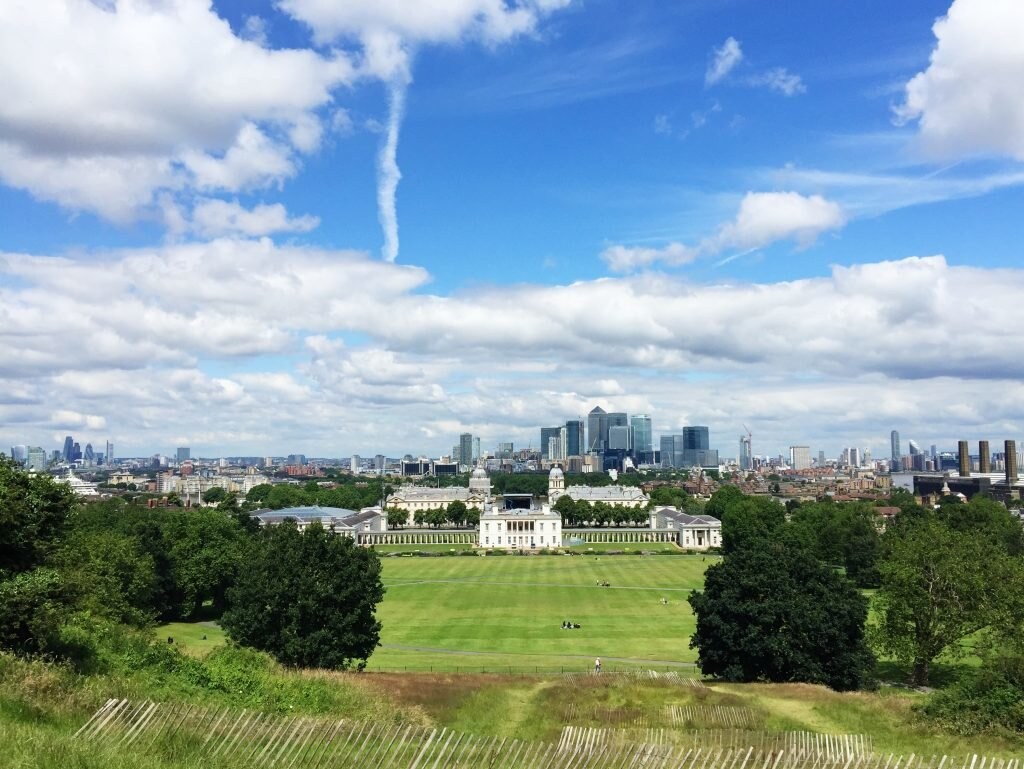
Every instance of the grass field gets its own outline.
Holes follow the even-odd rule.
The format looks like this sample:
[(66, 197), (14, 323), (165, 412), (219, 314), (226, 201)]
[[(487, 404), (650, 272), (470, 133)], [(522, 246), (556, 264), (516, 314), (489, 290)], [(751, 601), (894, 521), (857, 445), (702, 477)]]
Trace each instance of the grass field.
[[(715, 558), (698, 556), (593, 556), (384, 559), (384, 579), (388, 591), (377, 612), (384, 627), (381, 646), (370, 659), (370, 670), (547, 670), (582, 670), (591, 667), (594, 657), (602, 656), (605, 669), (636, 666), (668, 668), (691, 664), (696, 657), (686, 642), (696, 626), (686, 596), (703, 584), (703, 571)], [(581, 629), (561, 630), (565, 619), (581, 625)], [(598, 587), (598, 582), (610, 582), (610, 587)]]

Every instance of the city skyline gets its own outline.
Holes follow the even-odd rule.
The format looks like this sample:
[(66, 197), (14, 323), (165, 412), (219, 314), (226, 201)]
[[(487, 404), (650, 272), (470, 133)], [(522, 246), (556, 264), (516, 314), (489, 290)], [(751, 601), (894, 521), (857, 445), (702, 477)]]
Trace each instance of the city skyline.
[(750, 0), (727, 4), (559, 0), (422, 0), (415, 15), (378, 0), (337, 3), (218, 0), (41, 0), (0, 9), (0, 423), (0, 445), (60, 446), (68, 433), (97, 452), (110, 439), (122, 456), (145, 456), (189, 445), (197, 455), (242, 456), (301, 451), (311, 456), (449, 454), (462, 433), (521, 446), (599, 406), (609, 414), (650, 415), (652, 443), (694, 425), (711, 426), (711, 447), (732, 458), (749, 428), (757, 456), (785, 455), (794, 444), (835, 457), (850, 446), (890, 457), (892, 431), (923, 446), (1024, 436), (1024, 316), (1019, 248), (1024, 232), (1024, 67), (1016, 46), (1024, 31), (1024, 5), (1004, 0), (795, 4), (785, 12)]

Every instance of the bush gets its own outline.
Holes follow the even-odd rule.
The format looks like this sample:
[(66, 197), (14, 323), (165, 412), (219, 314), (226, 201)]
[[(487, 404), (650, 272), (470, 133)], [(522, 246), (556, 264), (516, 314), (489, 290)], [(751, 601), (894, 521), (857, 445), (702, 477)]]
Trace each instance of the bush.
[(989, 663), (976, 672), (969, 674), (950, 688), (936, 692), (921, 708), (921, 712), (929, 719), (958, 734), (971, 735), (986, 732), (1024, 732), (1024, 657), (1016, 656), (1000, 659)]

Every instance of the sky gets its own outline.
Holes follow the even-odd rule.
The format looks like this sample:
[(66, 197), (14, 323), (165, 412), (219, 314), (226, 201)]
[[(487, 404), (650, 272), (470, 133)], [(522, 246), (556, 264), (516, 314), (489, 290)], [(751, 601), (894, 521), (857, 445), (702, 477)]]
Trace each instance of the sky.
[(114, 442), (117, 456), (143, 456), (189, 445), (194, 456), (448, 454), (462, 431), (479, 436), (485, 451), (504, 441), (537, 448), (540, 428), (584, 415), (594, 407), (651, 415), (655, 435), (708, 424), (712, 445), (731, 458), (748, 427), (756, 455), (776, 455), (797, 444), (834, 456), (851, 445), (888, 457), (890, 429), (923, 445), (1024, 438), (1024, 4), (1017, 0), (803, 1), (715, 0), (213, 0), (9, 0), (0, 5), (0, 446)]

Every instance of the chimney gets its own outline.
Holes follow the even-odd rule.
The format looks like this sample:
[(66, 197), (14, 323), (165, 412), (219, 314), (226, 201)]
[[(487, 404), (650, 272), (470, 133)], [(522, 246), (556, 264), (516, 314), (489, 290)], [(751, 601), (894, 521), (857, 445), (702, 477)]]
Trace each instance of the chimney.
[(1005, 476), (1007, 484), (1012, 484), (1018, 482), (1018, 470), (1016, 450), (1016, 442), (1013, 440), (1006, 440), (1004, 444), (1005, 458)]
[(991, 467), (989, 441), (985, 440), (981, 440), (979, 443), (979, 473), (984, 474), (991, 473)]
[(959, 471), (960, 477), (969, 477), (971, 474), (971, 466), (968, 442), (965, 440), (959, 440), (958, 445)]

